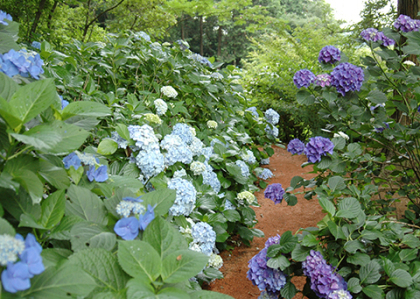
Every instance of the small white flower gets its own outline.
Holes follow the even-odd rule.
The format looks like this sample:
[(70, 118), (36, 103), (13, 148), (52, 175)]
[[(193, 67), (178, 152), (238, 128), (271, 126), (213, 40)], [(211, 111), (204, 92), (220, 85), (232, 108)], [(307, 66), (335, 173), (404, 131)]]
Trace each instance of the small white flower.
[(176, 90), (173, 87), (169, 86), (163, 86), (161, 89), (161, 91), (163, 94), (164, 95), (171, 98), (175, 98), (178, 94)]
[(334, 136), (332, 137), (341, 137), (347, 140), (349, 140), (349, 136), (346, 134), (340, 131), (338, 133), (334, 133)]
[(237, 196), (238, 199), (246, 200), (249, 205), (253, 203), (255, 201), (255, 197), (251, 192), (247, 191), (244, 191), (240, 193)]
[(207, 121), (207, 124), (208, 128), (212, 129), (216, 129), (218, 125), (217, 122), (213, 121), (214, 120), (211, 120)]
[(197, 161), (195, 161), (191, 163), (190, 168), (194, 173), (194, 175), (199, 175), (206, 171), (206, 165), (204, 163)]
[(414, 62), (410, 60), (407, 60), (403, 62), (403, 64), (413, 66), (415, 66), (415, 63)]
[(223, 260), (219, 255), (212, 253), (209, 258), (208, 265), (210, 267), (217, 268), (215, 269), (220, 269), (223, 265)]
[(156, 111), (158, 115), (162, 115), (165, 114), (168, 108), (166, 102), (159, 98), (160, 99), (156, 99), (154, 102), (156, 109)]

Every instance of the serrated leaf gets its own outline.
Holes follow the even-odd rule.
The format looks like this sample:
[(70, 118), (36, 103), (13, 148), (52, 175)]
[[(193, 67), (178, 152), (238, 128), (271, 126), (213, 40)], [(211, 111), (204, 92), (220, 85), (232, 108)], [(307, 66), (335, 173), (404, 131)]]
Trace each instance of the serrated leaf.
[(409, 287), (412, 283), (413, 282), (412, 279), (411, 275), (406, 271), (402, 269), (396, 269), (392, 274), (390, 278), (389, 279), (396, 285), (400, 287), (405, 288)]
[(65, 190), (59, 190), (47, 196), (49, 197), (43, 201), (41, 206), (42, 210), (42, 214), (41, 216), (40, 223), (46, 228), (50, 229), (60, 222), (64, 214), (65, 206)]
[(72, 249), (76, 252), (84, 249), (91, 248), (103, 248), (110, 251), (114, 249), (116, 242), (116, 234), (105, 226), (92, 222), (83, 221), (75, 224), (70, 231), (70, 238)]
[(297, 291), (296, 287), (295, 286), (292, 282), (288, 281), (286, 284), (280, 291), (281, 296), (286, 299), (291, 299), (296, 295)]
[(0, 73), (0, 97), (1, 97), (7, 101), (9, 101), (14, 93), (19, 89), (19, 85), (11, 78), (9, 77), (5, 74), (1, 72)]
[(400, 251), (399, 256), (401, 260), (401, 261), (408, 262), (406, 261), (411, 261), (417, 258), (418, 253), (418, 249), (404, 249)]
[(346, 197), (348, 198), (341, 199), (338, 203), (338, 211), (336, 214), (337, 217), (346, 218), (353, 218), (357, 217), (362, 210), (359, 202), (356, 198), (350, 197)]
[(111, 114), (111, 110), (103, 104), (97, 102), (91, 101), (76, 101), (78, 102), (73, 102), (68, 105), (64, 108), (62, 112), (62, 116), (63, 120), (65, 120), (71, 117), (76, 115), (81, 116), (87, 116), (94, 117), (98, 118), (107, 116)]
[(2, 218), (0, 218), (0, 235), (7, 234), (13, 236), (16, 234), (15, 231), (15, 230), (11, 224), (6, 220)]
[(370, 260), (370, 259), (369, 255), (366, 254), (361, 252), (357, 252), (353, 255), (351, 255), (347, 257), (347, 262), (355, 265), (359, 265), (361, 266), (367, 264)]
[(362, 287), (360, 285), (360, 280), (358, 278), (354, 277), (353, 277), (349, 279), (347, 283), (347, 287), (349, 292), (357, 294), (358, 293), (362, 290)]
[(302, 245), (309, 247), (313, 247), (318, 245), (319, 244), (319, 240), (317, 239), (315, 235), (310, 234), (306, 234), (308, 235), (305, 235), (302, 241)]
[(296, 99), (299, 105), (312, 105), (315, 101), (315, 97), (310, 93), (306, 90), (299, 90), (296, 95)]
[(162, 189), (150, 192), (142, 196), (143, 203), (142, 204), (147, 207), (148, 204), (155, 206), (154, 211), (155, 215), (158, 216), (168, 213), (169, 209), (173, 204), (176, 198), (176, 191), (168, 188), (164, 189)]
[(323, 197), (319, 197), (319, 203), (323, 209), (325, 211), (332, 217), (335, 215), (336, 209), (333, 203), (328, 199)]
[(369, 298), (376, 299), (383, 299), (385, 295), (384, 294), (383, 290), (376, 285), (368, 285), (362, 289), (363, 293), (369, 297)]
[(359, 276), (361, 281), (361, 284), (372, 284), (376, 282), (380, 279), (381, 275), (379, 272), (380, 268), (380, 266), (377, 261), (371, 260), (368, 264), (364, 265), (360, 268)]
[(307, 248), (303, 247), (299, 244), (297, 244), (292, 252), (292, 259), (300, 262), (305, 260), (306, 258), (310, 253), (311, 248)]
[(346, 186), (343, 178), (338, 176), (335, 176), (328, 179), (328, 185), (332, 191), (338, 190), (336, 191), (343, 190)]
[(347, 241), (344, 245), (344, 249), (348, 252), (354, 254), (358, 250), (364, 251), (365, 249), (365, 248), (362, 243), (358, 240), (349, 240), (351, 241)]
[(418, 248), (420, 245), (420, 240), (415, 236), (411, 234), (407, 234), (403, 236), (402, 243), (407, 245), (411, 248)]
[(270, 258), (267, 262), (267, 266), (274, 269), (280, 268), (282, 271), (288, 267), (289, 265), (290, 267), (290, 261), (283, 255), (279, 255), (278, 257)]

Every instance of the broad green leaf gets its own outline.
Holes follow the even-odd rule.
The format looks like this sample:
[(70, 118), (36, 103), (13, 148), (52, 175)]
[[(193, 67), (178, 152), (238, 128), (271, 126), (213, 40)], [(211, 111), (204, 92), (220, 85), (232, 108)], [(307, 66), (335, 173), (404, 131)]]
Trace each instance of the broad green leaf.
[(383, 299), (385, 296), (383, 290), (376, 285), (368, 285), (362, 289), (363, 293), (369, 297), (369, 298), (376, 299)]
[(39, 168), (38, 174), (42, 176), (45, 180), (53, 186), (58, 189), (65, 189), (69, 187), (70, 185), (70, 181), (68, 177), (67, 173), (63, 167), (59, 167), (45, 160), (39, 160), (39, 164), (40, 170)]
[(0, 97), (6, 100), (7, 101), (9, 101), (13, 94), (19, 89), (19, 85), (11, 78), (9, 77), (5, 74), (1, 72), (0, 73)]
[(20, 218), (19, 228), (20, 227), (27, 227), (41, 229), (46, 229), (44, 226), (40, 224), (38, 220), (33, 217), (32, 215), (28, 214), (22, 214)]
[(234, 210), (224, 210), (223, 213), (227, 220), (231, 222), (236, 222), (240, 221), (241, 217), (238, 211)]
[(15, 230), (11, 224), (6, 220), (2, 218), (0, 218), (0, 235), (7, 234), (13, 236), (15, 236)]
[(267, 266), (274, 269), (280, 268), (282, 271), (288, 267), (289, 265), (290, 267), (290, 261), (283, 255), (279, 255), (278, 257), (274, 257), (269, 259), (267, 262)]
[(296, 261), (304, 261), (306, 258), (310, 253), (311, 248), (307, 248), (302, 246), (299, 244), (297, 244), (292, 252), (292, 259)]
[(359, 277), (360, 275), (361, 284), (372, 284), (376, 282), (380, 279), (381, 275), (379, 272), (380, 268), (380, 266), (377, 261), (371, 260), (368, 264), (364, 265), (360, 268)]
[(376, 90), (371, 90), (366, 98), (369, 99), (372, 103), (377, 104), (382, 104), (386, 102), (387, 101), (387, 97), (382, 91), (375, 89)]
[(189, 293), (191, 299), (232, 299), (234, 298), (228, 295), (216, 292), (209, 291), (205, 290), (199, 290), (201, 291), (196, 291)]
[(98, 154), (105, 155), (110, 155), (114, 153), (118, 149), (118, 145), (114, 140), (110, 139), (104, 139), (99, 143), (98, 148), (97, 150)]
[(156, 206), (154, 210), (155, 215), (158, 216), (168, 213), (169, 209), (173, 204), (175, 200), (176, 196), (176, 191), (171, 189), (165, 188), (167, 189), (162, 189), (154, 191), (153, 191), (142, 196), (143, 204), (146, 208), (149, 203), (152, 206)]
[(77, 266), (81, 268), (92, 277), (94, 278), (101, 292), (111, 291), (114, 292), (124, 289), (129, 277), (122, 269), (118, 263), (117, 257), (112, 252), (102, 248), (90, 249), (82, 250), (72, 255), (69, 260), (69, 263)]
[(145, 281), (153, 282), (161, 273), (162, 264), (160, 256), (156, 250), (148, 243), (144, 241), (135, 240), (131, 241), (119, 241), (118, 259), (119, 263), (125, 272), (131, 276), (137, 278), (145, 279)]
[(206, 265), (208, 261), (209, 257), (201, 253), (187, 249), (185, 250), (179, 250), (171, 253), (166, 256), (162, 263), (162, 272), (161, 274), (162, 278), (165, 283), (177, 283), (190, 278), (198, 274)]
[(13, 133), (9, 135), (13, 136), (17, 140), (28, 145), (32, 146), (36, 149), (42, 151), (47, 151), (51, 149), (55, 146), (61, 141), (62, 137), (58, 131), (55, 131), (53, 127), (46, 123), (47, 124), (42, 124), (35, 127), (21, 134)]
[(328, 220), (327, 225), (331, 233), (335, 238), (336, 240), (341, 239), (345, 240), (347, 239), (345, 236), (341, 227), (336, 225), (333, 221), (329, 221)]
[(370, 261), (370, 259), (369, 255), (366, 254), (361, 252), (357, 252), (353, 255), (349, 255), (347, 258), (347, 262), (355, 265), (359, 265), (362, 266), (366, 264)]
[(335, 215), (336, 209), (333, 203), (328, 199), (323, 197), (319, 197), (319, 203), (323, 209), (325, 211), (332, 217)]
[(41, 216), (41, 209), (40, 205), (34, 205), (30, 197), (23, 188), (20, 188), (18, 193), (9, 189), (0, 188), (0, 194), (3, 194), (0, 197), (0, 202), (3, 208), (7, 211), (16, 219), (20, 219), (22, 214), (30, 215), (35, 219), (39, 219)]
[(346, 185), (345, 185), (343, 177), (335, 176), (328, 179), (328, 184), (331, 190), (333, 191), (337, 190), (337, 191), (345, 189)]
[(406, 271), (402, 269), (396, 269), (392, 274), (390, 278), (389, 279), (395, 284), (400, 287), (405, 288), (409, 287), (412, 283), (413, 282), (412, 279), (411, 275)]
[(294, 284), (290, 281), (289, 280), (286, 284), (280, 291), (281, 296), (286, 299), (291, 299), (296, 295), (297, 291), (297, 290)]
[(406, 289), (403, 296), (404, 299), (416, 299), (420, 298), (420, 291), (413, 289)]
[(365, 249), (364, 245), (358, 240), (349, 240), (351, 241), (347, 241), (344, 245), (344, 249), (348, 252), (354, 254), (358, 250), (364, 251)]
[(143, 240), (147, 242), (157, 251), (162, 260), (170, 253), (177, 250), (183, 249), (188, 247), (184, 237), (174, 228), (165, 220), (158, 215), (147, 227), (143, 235)]
[(129, 280), (127, 284), (127, 298), (147, 299), (158, 298), (155, 294), (154, 289), (150, 283), (149, 281), (139, 278), (134, 278), (130, 280)]
[(362, 287), (360, 285), (360, 280), (358, 278), (354, 277), (353, 277), (349, 279), (347, 283), (347, 287), (349, 292), (357, 294), (358, 293), (362, 290)]
[(18, 182), (19, 182), (22, 187), (27, 191), (32, 200), (33, 204), (37, 204), (41, 202), (43, 193), (43, 184), (36, 174), (33, 172), (27, 169), (20, 169), (12, 173), (13, 179)]
[(111, 110), (103, 104), (97, 102), (91, 101), (76, 101), (78, 102), (73, 102), (68, 105), (63, 109), (62, 115), (63, 121), (71, 117), (76, 115), (83, 116), (103, 117), (107, 116), (111, 114)]
[(419, 238), (411, 234), (407, 234), (403, 236), (402, 243), (407, 245), (411, 248), (418, 248), (420, 246), (420, 242)]
[(73, 254), (72, 250), (61, 248), (48, 248), (42, 250), (41, 254), (43, 262), (45, 268), (54, 267), (58, 265), (60, 263), (68, 259), (69, 256)]
[(83, 221), (78, 223), (74, 224), (70, 231), (70, 238), (72, 249), (76, 252), (84, 249), (91, 248), (102, 248), (111, 251), (114, 249), (116, 242), (116, 234), (105, 226), (96, 223)]
[(309, 247), (317, 246), (319, 243), (319, 241), (316, 236), (311, 234), (306, 234), (308, 235), (305, 235), (302, 241), (302, 245)]
[(9, 104), (10, 103), (0, 96), (0, 114), (12, 129), (14, 129), (21, 126), (22, 125), (22, 121), (15, 115), (17, 114), (14, 110), (14, 108)]
[(80, 268), (66, 263), (65, 265), (61, 265), (58, 269), (50, 267), (40, 274), (34, 276), (31, 280), (31, 288), (18, 294), (24, 298), (43, 299), (47, 298), (62, 299), (67, 299), (70, 297), (76, 297), (78, 296), (85, 297), (97, 286), (94, 279)]
[(82, 219), (100, 224), (106, 225), (108, 221), (107, 217), (107, 213), (103, 202), (100, 198), (89, 190), (85, 188), (71, 185), (67, 192), (67, 196), (71, 199), (66, 202), (65, 215), (76, 215)]
[(41, 207), (42, 209), (42, 213), (40, 221), (41, 225), (48, 229), (52, 228), (60, 222), (64, 214), (65, 206), (65, 190), (59, 190), (47, 196), (49, 197), (43, 201)]
[(315, 101), (315, 97), (306, 90), (299, 90), (296, 95), (296, 99), (299, 105), (312, 105)]
[(405, 262), (410, 261), (411, 261), (417, 258), (418, 254), (418, 249), (403, 249), (399, 254), (400, 259)]
[(346, 218), (354, 218), (358, 216), (358, 215), (361, 211), (361, 207), (359, 201), (355, 198), (351, 197), (347, 197), (343, 199), (341, 199), (338, 203), (338, 211), (336, 214), (337, 217)]
[(70, 232), (73, 227), (76, 223), (83, 222), (85, 222), (85, 220), (75, 215), (72, 215), (68, 216), (64, 216), (61, 221), (59, 225), (53, 228), (50, 235), (48, 236), (52, 239), (63, 240), (70, 240), (71, 237)]
[(116, 128), (115, 128), (119, 136), (126, 140), (130, 140), (131, 139), (130, 136), (127, 126), (123, 124), (117, 124)]

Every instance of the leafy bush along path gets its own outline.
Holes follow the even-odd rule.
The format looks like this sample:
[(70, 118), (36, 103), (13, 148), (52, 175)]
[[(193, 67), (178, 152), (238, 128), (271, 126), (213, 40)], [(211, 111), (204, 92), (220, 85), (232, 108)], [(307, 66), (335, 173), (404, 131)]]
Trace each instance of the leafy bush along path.
[[(263, 248), (266, 240), (270, 237), (280, 234), (280, 235), (289, 230), (295, 232), (299, 229), (313, 226), (325, 216), (321, 207), (316, 199), (308, 201), (303, 198), (303, 195), (298, 195), (298, 203), (294, 206), (287, 206), (286, 202), (276, 205), (271, 200), (264, 198), (264, 189), (255, 194), (261, 207), (254, 207), (259, 222), (256, 227), (264, 232), (265, 238), (255, 238), (250, 247), (243, 245), (237, 247), (231, 252), (226, 251), (221, 254), (224, 261), (224, 265), (220, 270), (224, 275), (224, 279), (218, 280), (210, 284), (210, 289), (222, 293), (227, 294), (237, 299), (257, 298), (261, 292), (246, 276), (248, 269), (248, 261)], [(281, 183), (284, 189), (288, 187), (292, 178), (298, 175), (306, 179), (310, 179), (313, 175), (307, 173), (313, 169), (309, 167), (302, 168), (301, 164), (307, 161), (306, 156), (293, 156), (284, 149), (278, 147), (274, 147), (275, 153), (270, 159), (270, 165), (267, 167), (272, 171), (275, 176), (266, 182), (269, 184), (276, 183)], [(302, 283), (296, 285), (303, 288), (304, 279)], [(301, 298), (301, 293), (295, 296)]]

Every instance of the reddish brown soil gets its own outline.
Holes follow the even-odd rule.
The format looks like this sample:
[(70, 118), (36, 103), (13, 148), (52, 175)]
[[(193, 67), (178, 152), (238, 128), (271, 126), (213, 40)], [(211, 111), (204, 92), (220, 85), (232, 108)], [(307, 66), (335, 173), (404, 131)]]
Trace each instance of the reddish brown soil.
[[(309, 201), (303, 198), (303, 195), (298, 195), (298, 204), (292, 207), (289, 206), (284, 202), (275, 206), (271, 200), (264, 198), (264, 189), (255, 194), (261, 207), (255, 207), (258, 223), (256, 227), (264, 232), (265, 238), (255, 238), (250, 247), (243, 245), (237, 247), (231, 252), (226, 251), (221, 253), (225, 265), (220, 270), (224, 275), (224, 279), (218, 280), (210, 284), (209, 289), (221, 293), (227, 294), (237, 299), (257, 298), (261, 292), (246, 276), (248, 269), (248, 261), (264, 247), (264, 243), (268, 238), (277, 234), (281, 234), (289, 230), (295, 233), (298, 229), (313, 226), (324, 217), (321, 207), (315, 199)], [(305, 156), (293, 156), (284, 149), (278, 147), (274, 147), (275, 153), (270, 159), (270, 165), (267, 167), (272, 171), (275, 176), (267, 181), (268, 184), (277, 183), (281, 183), (284, 189), (288, 187), (292, 178), (298, 175), (308, 179), (314, 176), (308, 173), (313, 169), (310, 167), (301, 168), (301, 164), (307, 161)], [(304, 280), (297, 280), (295, 285), (299, 288), (303, 287)], [(301, 294), (297, 294), (296, 298), (302, 298)]]

